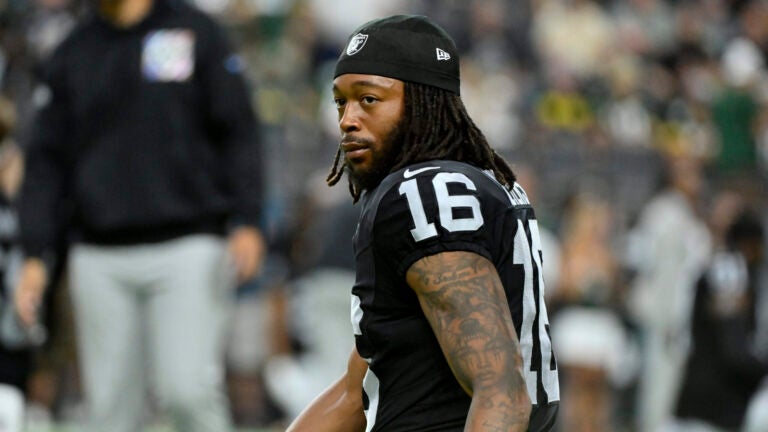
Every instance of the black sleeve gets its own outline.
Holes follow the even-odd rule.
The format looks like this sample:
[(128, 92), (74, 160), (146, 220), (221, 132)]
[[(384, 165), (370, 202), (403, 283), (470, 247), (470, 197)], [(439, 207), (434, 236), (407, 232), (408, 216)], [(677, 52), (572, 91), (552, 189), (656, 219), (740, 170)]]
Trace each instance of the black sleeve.
[(488, 224), (493, 222), (491, 215), (498, 211), (499, 204), (493, 195), (488, 193), (486, 180), (470, 173), (438, 171), (428, 171), (409, 179), (404, 178), (391, 187), (383, 198), (378, 208), (374, 232), (377, 255), (386, 257), (399, 277), (403, 277), (412, 264), (424, 257), (447, 251), (463, 251), (474, 252), (491, 260), (488, 240), (489, 230)]
[(22, 246), (26, 256), (42, 258), (52, 270), (57, 250), (63, 239), (64, 230), (68, 220), (64, 205), (70, 179), (67, 151), (71, 137), (69, 96), (67, 95), (64, 59), (67, 55), (60, 51), (54, 54), (44, 70), (43, 82), (37, 91), (41, 100), (27, 141), (24, 145), (25, 159), (25, 174), (18, 205)]
[(259, 226), (264, 195), (264, 171), (258, 120), (250, 100), (251, 90), (247, 85), (244, 76), (244, 62), (233, 50), (225, 36), (223, 29), (208, 18), (199, 53), (199, 67), (207, 101), (207, 117), (211, 133), (221, 148), (225, 166), (226, 183), (232, 198), (234, 212), (231, 225), (246, 225)]

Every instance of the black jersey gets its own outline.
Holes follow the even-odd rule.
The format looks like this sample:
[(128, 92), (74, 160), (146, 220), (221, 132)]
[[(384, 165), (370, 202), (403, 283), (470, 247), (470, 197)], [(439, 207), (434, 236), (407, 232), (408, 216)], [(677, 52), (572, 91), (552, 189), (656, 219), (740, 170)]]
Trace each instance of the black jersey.
[(692, 314), (691, 327), (692, 344), (678, 398), (676, 416), (683, 419), (698, 419), (728, 430), (737, 430), (741, 428), (751, 398), (768, 372), (768, 363), (753, 351), (753, 339), (756, 329), (756, 301), (759, 279), (756, 271), (750, 271), (743, 256), (734, 252), (721, 252), (714, 255), (709, 268), (698, 280)]
[[(509, 191), (491, 175), (465, 163), (437, 160), (410, 166), (387, 176), (378, 187), (365, 194), (360, 221), (354, 239), (357, 267), (356, 281), (352, 291), (352, 320), (358, 353), (370, 364), (363, 382), (368, 431), (461, 431), (464, 427), (471, 399), (462, 389), (452, 373), (413, 290), (407, 285), (405, 275), (410, 266), (421, 258), (446, 251), (469, 251), (479, 254), (494, 263), (503, 284), (522, 352), (527, 389), (535, 408), (555, 407), (559, 397), (557, 368), (550, 341), (542, 275), (542, 258), (537, 222), (532, 208), (522, 188), (517, 184)], [(530, 430), (540, 430), (533, 423), (534, 413)]]

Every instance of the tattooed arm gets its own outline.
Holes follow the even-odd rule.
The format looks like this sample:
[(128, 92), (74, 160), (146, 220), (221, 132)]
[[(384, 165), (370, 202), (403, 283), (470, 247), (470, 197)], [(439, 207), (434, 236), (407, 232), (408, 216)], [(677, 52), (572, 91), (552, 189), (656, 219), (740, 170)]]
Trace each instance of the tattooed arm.
[(362, 382), (368, 366), (364, 359), (360, 357), (356, 349), (353, 349), (348, 362), (348, 368), (346, 374), (333, 384), (316, 398), (293, 422), (285, 432), (361, 432), (365, 430), (366, 421), (363, 409), (362, 388)]
[(412, 265), (406, 275), (407, 282), (418, 296), (421, 306), (435, 333), (445, 356), (458, 382), (472, 398), (472, 402), (464, 431), (526, 431), (531, 407), (522, 373), (522, 361), (518, 340), (501, 282), (493, 264), (483, 257), (472, 252), (444, 252), (439, 254), (423, 258)]

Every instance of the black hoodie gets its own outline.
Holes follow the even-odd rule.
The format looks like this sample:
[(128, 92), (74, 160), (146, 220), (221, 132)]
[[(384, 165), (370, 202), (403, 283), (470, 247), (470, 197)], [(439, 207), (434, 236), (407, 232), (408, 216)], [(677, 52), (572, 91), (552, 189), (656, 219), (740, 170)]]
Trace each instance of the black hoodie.
[(262, 194), (262, 173), (257, 124), (244, 79), (242, 61), (234, 55), (222, 29), (210, 18), (179, 0), (155, 0), (152, 11), (142, 22), (128, 29), (117, 29), (96, 15), (84, 21), (57, 49), (44, 70), (45, 97), (26, 146), (27, 168), (20, 206), (23, 245), (28, 256), (44, 256), (64, 233), (74, 234), (74, 240), (96, 244), (134, 244), (161, 241), (192, 233), (224, 233), (228, 226), (259, 224)]

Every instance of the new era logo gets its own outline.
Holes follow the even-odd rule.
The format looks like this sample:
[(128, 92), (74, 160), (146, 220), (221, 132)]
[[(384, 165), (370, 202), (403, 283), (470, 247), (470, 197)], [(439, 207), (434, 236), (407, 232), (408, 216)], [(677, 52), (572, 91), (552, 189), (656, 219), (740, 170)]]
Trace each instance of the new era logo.
[(439, 48), (436, 48), (436, 53), (438, 62), (439, 61), (448, 60), (452, 59), (449, 53)]

